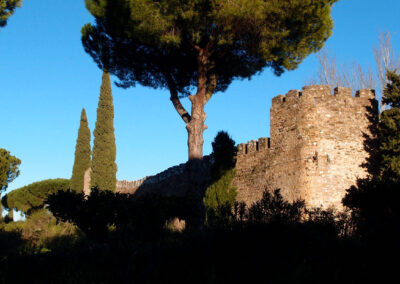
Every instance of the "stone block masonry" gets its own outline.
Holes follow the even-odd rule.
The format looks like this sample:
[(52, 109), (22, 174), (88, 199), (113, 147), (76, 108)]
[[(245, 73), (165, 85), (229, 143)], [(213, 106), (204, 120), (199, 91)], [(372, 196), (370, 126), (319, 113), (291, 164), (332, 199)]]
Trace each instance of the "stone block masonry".
[[(355, 184), (357, 179), (365, 177), (367, 172), (361, 165), (365, 162), (368, 155), (364, 147), (365, 136), (370, 135), (369, 127), (371, 123), (368, 117), (372, 115), (377, 115), (375, 95), (373, 90), (361, 90), (352, 95), (352, 89), (340, 87), (334, 89), (333, 94), (328, 86), (306, 86), (301, 91), (293, 90), (284, 95), (279, 95), (273, 98), (270, 113), (270, 130), (271, 138), (262, 138), (238, 145), (238, 151), (236, 167), (236, 176), (233, 183), (238, 189), (238, 200), (250, 204), (260, 199), (265, 188), (273, 190), (279, 187), (284, 198), (291, 201), (300, 198), (305, 200), (307, 205), (311, 207), (330, 207), (341, 208), (341, 201), (345, 194), (346, 189)], [(181, 183), (187, 185), (188, 179), (184, 173), (186, 165), (182, 164), (171, 168), (155, 176), (132, 182), (117, 182), (117, 191), (130, 193), (134, 193), (138, 188), (142, 188), (146, 191), (153, 192), (157, 191), (171, 193), (166, 187), (173, 189), (182, 188)]]
[(358, 90), (353, 98), (351, 89), (341, 87), (335, 88), (333, 95), (328, 86), (306, 86), (301, 91), (293, 90), (288, 92), (285, 96), (281, 95), (273, 98), (270, 112), (271, 138), (264, 138), (239, 145), (234, 183), (239, 189), (238, 199), (249, 204), (261, 198), (262, 193), (266, 187), (272, 190), (279, 187), (284, 198), (292, 201), (299, 198), (304, 199), (307, 205), (313, 207), (330, 207), (341, 208), (341, 201), (345, 194), (345, 190), (356, 183), (357, 178), (364, 178), (368, 172), (361, 165), (365, 162), (368, 154), (364, 148), (365, 135), (370, 135), (368, 114), (376, 108), (375, 94), (373, 90)]

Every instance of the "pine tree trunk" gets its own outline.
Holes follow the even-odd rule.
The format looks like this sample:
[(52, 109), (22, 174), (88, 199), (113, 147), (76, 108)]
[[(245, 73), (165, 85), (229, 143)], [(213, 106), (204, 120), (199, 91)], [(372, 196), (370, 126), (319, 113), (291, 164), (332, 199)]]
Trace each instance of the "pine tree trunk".
[(190, 99), (192, 102), (192, 118), (190, 122), (186, 124), (186, 128), (188, 133), (188, 148), (189, 160), (199, 159), (203, 159), (203, 145), (204, 141), (203, 136), (203, 131), (207, 128), (204, 123), (205, 123), (206, 115), (204, 111), (204, 105), (201, 100), (201, 96), (198, 95), (190, 97)]
[[(211, 96), (216, 86), (216, 76), (212, 77), (211, 84), (207, 81), (208, 59), (209, 55), (206, 50), (198, 48), (199, 52), (198, 63), (199, 63), (198, 74), (198, 80), (197, 93), (189, 97), (192, 106), (191, 109), (191, 114), (188, 113), (181, 103), (176, 88), (174, 88), (173, 79), (169, 80), (169, 87), (171, 95), (170, 99), (175, 109), (186, 124), (186, 128), (188, 133), (188, 155), (189, 161), (200, 160), (203, 158), (203, 132), (208, 128), (205, 124), (206, 116), (204, 109), (205, 105)], [(210, 86), (214, 86), (211, 89)]]
[(186, 128), (188, 132), (188, 150), (189, 160), (199, 160), (203, 158), (203, 145), (204, 141), (203, 137), (203, 133), (207, 126), (205, 125), (206, 115), (204, 111), (205, 101), (206, 97), (207, 71), (206, 64), (207, 58), (204, 56), (199, 56), (199, 73), (197, 93), (193, 96), (188, 96), (192, 104), (191, 116), (191, 120), (186, 124)]

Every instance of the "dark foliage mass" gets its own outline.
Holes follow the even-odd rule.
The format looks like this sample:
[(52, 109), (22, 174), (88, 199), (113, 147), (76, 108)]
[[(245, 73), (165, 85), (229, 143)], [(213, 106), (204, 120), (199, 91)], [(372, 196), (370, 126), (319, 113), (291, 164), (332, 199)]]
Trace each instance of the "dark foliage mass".
[(236, 157), (237, 149), (235, 145), (235, 141), (231, 138), (227, 132), (223, 131), (219, 131), (213, 141), (212, 144), (214, 163), (211, 170), (212, 178), (217, 181), (225, 172), (230, 170), (234, 168), (236, 163)]
[(343, 204), (351, 210), (352, 216), (355, 223), (358, 236), (370, 241), (372, 240), (383, 241), (398, 245), (397, 241), (393, 242), (389, 240), (398, 240), (400, 235), (399, 223), (400, 211), (400, 207), (398, 202), (400, 195), (400, 81), (400, 75), (393, 72), (388, 71), (388, 84), (384, 90), (383, 103), (390, 107), (382, 113), (379, 121), (372, 132), (372, 137), (366, 137), (366, 149), (370, 154), (370, 158), (366, 165), (370, 174), (367, 178), (358, 180), (357, 185), (350, 188), (343, 200)]
[(352, 210), (353, 219), (356, 223), (359, 236), (369, 239), (376, 238), (386, 239), (385, 241), (393, 240), (397, 242), (400, 236), (400, 229), (399, 225), (400, 217), (400, 207), (399, 203), (400, 197), (400, 183), (396, 183), (372, 178), (364, 179), (358, 181), (357, 185), (349, 189), (342, 203)]
[(90, 196), (86, 196), (82, 193), (78, 193), (70, 191), (60, 192), (49, 196), (47, 201), (49, 210), (60, 220), (74, 223), (84, 232), (89, 240), (97, 242), (101, 242), (115, 240), (138, 240), (159, 238), (162, 233), (165, 223), (170, 219), (174, 217), (179, 217), (186, 218), (187, 212), (187, 206), (190, 200), (176, 197), (167, 197), (159, 195), (145, 195), (141, 197), (135, 197), (131, 195), (116, 193), (106, 190), (99, 190), (93, 187)]
[(87, 24), (82, 29), (82, 41), (85, 49), (102, 69), (106, 68), (120, 79), (123, 87), (134, 86), (137, 82), (146, 86), (166, 88), (188, 96), (191, 87), (197, 87), (199, 53), (195, 46), (212, 51), (210, 58), (210, 72), (218, 76), (216, 91), (225, 90), (234, 78), (248, 78), (266, 67), (271, 67), (277, 75), (285, 69), (294, 69), (309, 54), (319, 49), (331, 33), (332, 23), (330, 16), (330, 9), (335, 0), (301, 1), (276, 1), (270, 5), (264, 5), (262, 1), (252, 1), (254, 5), (241, 1), (187, 1), (183, 2), (171, 1), (86, 1), (86, 7), (96, 20), (95, 25)]
[[(49, 198), (50, 208), (59, 219), (75, 222), (87, 236), (86, 240), (67, 250), (55, 250), (50, 253), (3, 254), (0, 263), (3, 271), (0, 275), (2, 281), (46, 283), (58, 278), (59, 283), (228, 283), (259, 283), (353, 283), (359, 283), (367, 280), (386, 281), (394, 265), (385, 258), (389, 247), (395, 249), (388, 254), (394, 254), (396, 248), (387, 243), (381, 243), (379, 247), (361, 241), (344, 228), (352, 222), (348, 219), (331, 211), (315, 210), (306, 210), (303, 201), (285, 202), (278, 191), (272, 192), (266, 191), (261, 201), (248, 208), (244, 205), (237, 205), (229, 223), (222, 226), (218, 224), (198, 230), (189, 230), (179, 233), (166, 230), (165, 222), (171, 215), (186, 218), (190, 215), (181, 205), (184, 200), (151, 195), (136, 199), (131, 196), (121, 195), (106, 191), (93, 190), (91, 196), (86, 199), (80, 193), (60, 192)], [(3, 232), (0, 235), (2, 241), (14, 240), (14, 247), (18, 246), (18, 236)]]
[[(189, 160), (203, 159), (203, 131), (208, 128), (204, 125), (206, 116), (204, 110), (206, 104), (216, 92), (225, 91), (235, 79), (249, 79), (266, 68), (271, 68), (276, 75), (280, 75), (286, 70), (294, 70), (310, 54), (319, 50), (331, 34), (333, 23), (330, 14), (332, 5), (338, 0), (293, 0), (289, 1), (237, 0), (230, 1), (220, 0), (162, 1), (120, 0), (88, 0), (84, 2), (88, 10), (95, 18), (95, 24), (86, 24), (82, 29), (82, 42), (86, 52), (90, 55), (101, 69), (106, 69), (120, 80), (118, 85), (126, 88), (139, 84), (157, 89), (166, 89), (170, 91), (170, 99), (174, 107), (185, 123), (188, 135)], [(190, 114), (181, 103), (180, 98), (188, 96), (193, 107)]]

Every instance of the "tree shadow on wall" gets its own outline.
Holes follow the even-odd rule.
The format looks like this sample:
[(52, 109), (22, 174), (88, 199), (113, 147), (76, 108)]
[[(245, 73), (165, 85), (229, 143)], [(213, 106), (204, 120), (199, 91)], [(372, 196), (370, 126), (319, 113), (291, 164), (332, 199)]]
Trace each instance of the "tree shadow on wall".
[[(172, 197), (173, 196), (190, 200), (187, 206), (188, 213), (186, 217), (190, 219), (185, 221), (189, 228), (198, 229), (204, 225), (206, 217), (206, 211), (211, 208), (205, 208), (204, 199), (206, 195), (206, 191), (211, 191), (210, 186), (214, 185), (223, 178), (226, 174), (234, 169), (236, 162), (236, 157), (237, 149), (234, 141), (226, 131), (219, 131), (213, 141), (212, 144), (213, 151), (211, 155), (207, 156), (200, 160), (191, 160), (184, 164), (170, 169), (146, 180), (134, 193), (135, 196), (142, 196), (148, 194), (159, 194)], [(231, 211), (233, 203), (223, 207), (229, 211)]]
[(133, 196), (141, 198), (147, 195), (159, 195), (167, 197), (184, 199), (185, 200), (190, 200), (187, 206), (188, 213), (185, 220), (187, 225), (192, 228), (200, 227), (204, 222), (204, 211), (203, 198), (207, 189), (212, 182), (211, 175), (211, 169), (213, 162), (213, 156), (206, 156), (201, 160), (192, 160), (182, 165), (178, 166), (180, 168), (170, 170), (149, 178), (136, 190)]

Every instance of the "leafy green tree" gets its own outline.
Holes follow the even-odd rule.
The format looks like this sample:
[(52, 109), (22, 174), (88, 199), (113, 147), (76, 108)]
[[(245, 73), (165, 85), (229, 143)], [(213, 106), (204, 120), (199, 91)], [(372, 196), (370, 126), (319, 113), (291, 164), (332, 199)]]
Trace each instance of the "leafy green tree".
[[(203, 132), (206, 128), (204, 107), (214, 93), (226, 90), (234, 79), (250, 78), (269, 66), (277, 76), (287, 70), (295, 69), (307, 55), (320, 49), (325, 41), (330, 36), (333, 25), (330, 15), (331, 7), (336, 0), (267, 0), (193, 0), (189, 1), (169, 0), (85, 0), (86, 7), (95, 18), (95, 25), (87, 24), (82, 29), (82, 41), (86, 52), (90, 54), (100, 68), (106, 69), (120, 79), (119, 85), (127, 88), (137, 83), (154, 88), (164, 88), (169, 89), (172, 104), (185, 123), (188, 134), (188, 145), (189, 159), (201, 159), (203, 155)], [(188, 95), (192, 105), (190, 114), (181, 103), (180, 98)], [(189, 96), (195, 89), (195, 94)]]
[(13, 209), (17, 210), (29, 215), (36, 211), (44, 208), (48, 195), (58, 192), (60, 190), (64, 191), (69, 188), (69, 179), (49, 179), (47, 180), (39, 181), (14, 190), (9, 193), (2, 198), (3, 205), (11, 211)]
[(94, 134), (94, 141), (91, 174), (91, 187), (96, 187), (101, 190), (110, 190), (115, 192), (116, 186), (116, 178), (117, 166), (115, 162), (116, 156), (116, 148), (113, 122), (114, 116), (113, 100), (111, 87), (110, 76), (108, 72), (104, 72), (102, 78), (102, 83), (100, 91), (100, 96), (97, 111), (97, 119)]
[(85, 109), (83, 108), (81, 113), (80, 126), (78, 132), (78, 136), (76, 144), (75, 155), (75, 160), (74, 162), (72, 176), (70, 180), (70, 188), (80, 192), (82, 192), (84, 187), (84, 176), (86, 171), (90, 168), (91, 164), (91, 153), (90, 138), (91, 140), (90, 130), (88, 126), (88, 122)]
[(7, 22), (7, 19), (13, 14), (16, 7), (20, 7), (22, 3), (22, 0), (0, 0), (0, 27), (2, 27), (6, 26)]
[(382, 113), (378, 129), (378, 138), (380, 145), (378, 151), (381, 157), (381, 174), (383, 179), (387, 179), (399, 183), (400, 181), (400, 75), (393, 72), (388, 71), (387, 74), (388, 83), (385, 89), (384, 88), (382, 103), (390, 107)]
[(10, 155), (10, 152), (2, 148), (0, 148), (0, 192), (1, 192), (7, 189), (9, 183), (13, 181), (18, 176), (20, 172), (19, 167), (21, 163), (21, 160), (20, 160), (14, 156)]
[(211, 174), (213, 182), (207, 189), (204, 196), (203, 201), (206, 213), (206, 223), (211, 226), (213, 225), (224, 224), (232, 215), (232, 210), (237, 194), (237, 189), (231, 185), (234, 177), (235, 177), (235, 156), (237, 151), (235, 146), (235, 142), (230, 137), (227, 132), (220, 131), (216, 136), (213, 142), (212, 141), (214, 163), (211, 168)]

